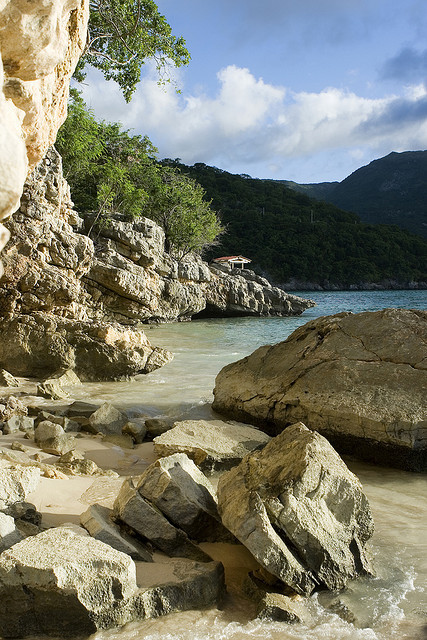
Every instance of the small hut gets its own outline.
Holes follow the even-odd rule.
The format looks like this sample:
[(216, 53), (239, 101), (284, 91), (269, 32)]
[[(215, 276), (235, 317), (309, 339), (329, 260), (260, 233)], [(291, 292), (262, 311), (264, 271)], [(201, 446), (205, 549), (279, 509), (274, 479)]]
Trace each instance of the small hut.
[(251, 260), (240, 255), (235, 256), (228, 256), (216, 258), (213, 261), (214, 263), (226, 265), (233, 269), (240, 267), (242, 270), (246, 264), (251, 263)]

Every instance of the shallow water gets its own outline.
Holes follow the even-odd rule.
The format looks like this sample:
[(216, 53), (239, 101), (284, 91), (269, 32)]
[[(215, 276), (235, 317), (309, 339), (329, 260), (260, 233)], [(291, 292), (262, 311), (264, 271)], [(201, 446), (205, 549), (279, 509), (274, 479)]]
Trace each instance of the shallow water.
[[(354, 581), (342, 594), (332, 594), (355, 616), (355, 622), (349, 622), (328, 608), (327, 596), (315, 596), (310, 599), (311, 621), (304, 626), (248, 621), (247, 604), (231, 593), (223, 610), (174, 614), (160, 619), (131, 624), (121, 629), (95, 634), (91, 640), (241, 640), (423, 640), (427, 637), (427, 605), (425, 588), (427, 581), (427, 476), (382, 468), (347, 460), (350, 467), (360, 478), (371, 504), (376, 527), (373, 543), (377, 577)], [(388, 292), (336, 292), (306, 293), (319, 304), (296, 318), (251, 319), (247, 318), (206, 320), (182, 324), (156, 326), (147, 330), (151, 343), (171, 349), (175, 354), (174, 361), (150, 375), (137, 377), (133, 382), (91, 384), (85, 385), (80, 392), (81, 399), (108, 401), (137, 414), (178, 419), (212, 417), (211, 402), (215, 376), (224, 365), (250, 353), (260, 345), (274, 343), (284, 339), (297, 327), (315, 317), (341, 311), (375, 310), (386, 307), (427, 308), (427, 291)]]

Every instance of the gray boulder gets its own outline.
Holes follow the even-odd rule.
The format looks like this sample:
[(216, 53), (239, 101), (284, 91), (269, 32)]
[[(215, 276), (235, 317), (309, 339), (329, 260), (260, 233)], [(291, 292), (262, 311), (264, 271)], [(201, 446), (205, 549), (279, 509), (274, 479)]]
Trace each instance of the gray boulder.
[(17, 415), (12, 415), (4, 424), (3, 433), (6, 434), (14, 433), (18, 431), (29, 431), (34, 428), (34, 418), (29, 416)]
[(296, 423), (272, 440), (262, 451), (248, 455), (238, 466), (222, 476), (218, 486), (218, 507), (224, 524), (251, 552), (264, 568), (302, 595), (311, 593), (315, 588), (343, 589), (349, 580), (360, 575), (373, 573), (368, 542), (373, 533), (373, 523), (367, 499), (357, 478), (349, 470), (327, 440), (301, 423)]
[(190, 458), (204, 471), (210, 471), (218, 469), (228, 469), (234, 466), (244, 458), (249, 452), (263, 447), (271, 439), (265, 433), (247, 425), (231, 421), (211, 420), (187, 420), (181, 422), (177, 422), (172, 429), (154, 439), (155, 449), (158, 456), (165, 456), (180, 452), (184, 453)]
[(163, 514), (158, 508), (142, 497), (138, 491), (138, 483), (132, 478), (124, 482), (115, 501), (113, 510), (115, 519), (126, 524), (144, 539), (148, 540), (159, 549), (171, 557), (181, 557), (203, 562), (207, 562), (212, 559), (196, 545), (192, 543), (184, 531), (174, 526)]
[(115, 434), (122, 434), (122, 428), (128, 420), (127, 416), (121, 412), (109, 403), (103, 403), (89, 418), (89, 423), (84, 429), (92, 432), (92, 433)]
[(142, 545), (128, 535), (121, 532), (120, 528), (112, 519), (112, 510), (100, 504), (93, 504), (80, 517), (80, 523), (88, 532), (90, 536), (107, 544), (117, 550), (129, 555), (135, 560), (147, 562), (152, 562), (152, 557), (148, 550)]
[(75, 437), (65, 433), (62, 427), (58, 424), (46, 420), (39, 423), (35, 430), (35, 441), (44, 452), (60, 456), (75, 448)]
[(185, 454), (175, 454), (159, 460), (149, 466), (137, 480), (137, 489), (140, 495), (161, 511), (172, 524), (184, 531), (191, 539), (199, 541), (209, 541), (230, 540), (230, 533), (224, 529), (217, 511), (217, 505), (213, 487), (209, 481), (193, 462)]
[(225, 367), (216, 378), (213, 408), (226, 416), (254, 424), (274, 435), (299, 419), (327, 437), (338, 451), (387, 465), (421, 471), (427, 469), (427, 421), (425, 409), (425, 390), (427, 383), (427, 349), (425, 340), (427, 312), (419, 310), (386, 309), (381, 311), (355, 314), (344, 313), (316, 319), (299, 328), (283, 342), (273, 346), (263, 346), (246, 358)]

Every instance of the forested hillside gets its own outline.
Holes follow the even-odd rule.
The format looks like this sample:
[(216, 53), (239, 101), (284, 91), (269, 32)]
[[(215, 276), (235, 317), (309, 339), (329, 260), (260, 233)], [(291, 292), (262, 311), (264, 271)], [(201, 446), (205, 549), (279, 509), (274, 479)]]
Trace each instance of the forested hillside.
[(245, 175), (236, 175), (199, 163), (189, 167), (172, 160), (165, 160), (166, 164), (173, 165), (199, 182), (212, 202), (212, 206), (219, 214), (227, 232), (221, 237), (219, 246), (209, 251), (208, 257), (241, 253), (252, 260), (252, 267), (270, 277), (277, 283), (285, 283), (291, 278), (322, 284), (340, 285), (345, 287), (355, 284), (394, 280), (404, 285), (410, 281), (427, 281), (426, 266), (427, 244), (422, 238), (393, 226), (363, 224), (357, 215), (343, 211), (333, 205), (318, 201), (288, 188), (282, 182), (253, 179)]
[(359, 169), (339, 183), (300, 184), (284, 181), (285, 185), (309, 196), (332, 203), (346, 210), (356, 212), (364, 222), (373, 223), (394, 224), (427, 238), (427, 151), (412, 151), (400, 153), (394, 152)]

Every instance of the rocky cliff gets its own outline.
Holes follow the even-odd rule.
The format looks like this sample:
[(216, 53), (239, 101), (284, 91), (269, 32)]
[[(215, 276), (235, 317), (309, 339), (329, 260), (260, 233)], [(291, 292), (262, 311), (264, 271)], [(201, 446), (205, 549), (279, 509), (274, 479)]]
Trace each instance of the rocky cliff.
[[(143, 217), (132, 221), (118, 215), (106, 225), (93, 231), (90, 238), (86, 235), (91, 220), (84, 221), (73, 209), (68, 185), (62, 174), (62, 163), (59, 154), (52, 148), (34, 170), (25, 185), (19, 209), (6, 224), (11, 239), (4, 253), (4, 274), (0, 281), (0, 314), (3, 337), (0, 359), (5, 367), (11, 370), (10, 357), (20, 362), (19, 370), (11, 371), (17, 375), (30, 375), (45, 369), (45, 363), (36, 363), (41, 359), (46, 359), (45, 349), (39, 357), (25, 357), (7, 346), (7, 335), (14, 343), (22, 335), (25, 345), (24, 354), (41, 340), (37, 328), (41, 323), (49, 336), (61, 331), (66, 334), (66, 343), (74, 342), (76, 330), (70, 323), (80, 323), (77, 333), (83, 331), (84, 323), (105, 323), (123, 328), (147, 322), (187, 320), (198, 314), (213, 315), (297, 315), (314, 304), (273, 287), (266, 280), (245, 269), (236, 274), (226, 269), (211, 268), (199, 258), (192, 257), (179, 263), (164, 251), (164, 233), (156, 223)], [(72, 367), (76, 357), (64, 356), (63, 366)], [(87, 378), (87, 367), (80, 367), (81, 373)], [(103, 331), (110, 336), (110, 329)]]
[[(69, 81), (82, 51), (86, 37), (88, 14), (88, 0), (45, 0), (41, 2), (28, 2), (24, 0), (0, 0), (0, 220), (8, 216), (17, 209), (27, 174), (42, 158), (56, 137), (57, 132), (66, 115)], [(0, 252), (7, 241), (8, 235), (4, 227), (0, 224)]]

